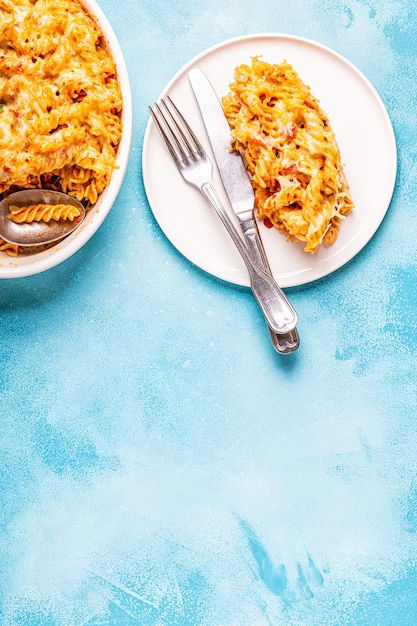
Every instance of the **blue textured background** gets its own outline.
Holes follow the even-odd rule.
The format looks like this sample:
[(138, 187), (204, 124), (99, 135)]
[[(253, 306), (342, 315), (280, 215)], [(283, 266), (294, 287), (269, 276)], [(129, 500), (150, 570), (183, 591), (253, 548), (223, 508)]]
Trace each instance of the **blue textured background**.
[[(131, 76), (135, 121), (131, 159), (121, 194), (104, 225), (83, 249), (56, 269), (29, 278), (0, 282), (0, 420), (0, 612), (2, 625), (47, 626), (415, 626), (417, 618), (416, 315), (416, 76), (415, 67), (417, 20), (414, 0), (274, 1), (248, 2), (161, 0), (99, 1), (119, 38)], [(227, 38), (250, 33), (275, 31), (308, 37), (335, 49), (355, 64), (377, 88), (391, 116), (398, 144), (398, 180), (391, 207), (375, 237), (352, 262), (326, 279), (288, 292), (299, 314), (302, 348), (292, 357), (280, 358), (271, 348), (256, 305), (248, 290), (220, 282), (195, 268), (175, 250), (158, 229), (147, 203), (141, 179), (141, 150), (148, 108), (174, 73), (195, 54)]]

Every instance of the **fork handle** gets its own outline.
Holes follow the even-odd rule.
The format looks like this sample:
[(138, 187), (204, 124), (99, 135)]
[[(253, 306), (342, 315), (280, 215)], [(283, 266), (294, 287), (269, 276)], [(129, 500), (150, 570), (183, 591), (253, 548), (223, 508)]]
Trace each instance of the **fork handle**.
[[(243, 235), (250, 253), (254, 259), (267, 273), (272, 274), (268, 260), (260, 236), (256, 221), (253, 214), (253, 210), (250, 210), (241, 212), (237, 215)], [(285, 333), (275, 333), (268, 325), (268, 329), (271, 341), (275, 350), (281, 354), (290, 354), (298, 349), (300, 342), (297, 327)]]
[(223, 223), (246, 264), (250, 278), (252, 291), (259, 305), (270, 328), (276, 333), (281, 334), (285, 334), (294, 329), (297, 323), (297, 316), (295, 311), (283, 292), (277, 284), (272, 276), (265, 271), (258, 263), (253, 260), (233, 223), (230, 219), (225, 209), (218, 198), (211, 182), (205, 182), (200, 188), (215, 210)]

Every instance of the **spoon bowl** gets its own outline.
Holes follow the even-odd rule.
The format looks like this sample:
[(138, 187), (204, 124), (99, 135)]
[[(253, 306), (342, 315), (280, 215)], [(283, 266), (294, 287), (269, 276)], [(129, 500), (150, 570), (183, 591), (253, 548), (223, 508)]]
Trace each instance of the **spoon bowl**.
[[(52, 190), (42, 189), (26, 189), (9, 194), (0, 203), (0, 238), (9, 243), (25, 247), (50, 244), (61, 240), (66, 237), (80, 226), (85, 216), (85, 208), (77, 199), (64, 193)], [(56, 205), (60, 204), (71, 205), (79, 209), (81, 215), (75, 220), (52, 220), (48, 222), (38, 221), (27, 223), (17, 223), (8, 218), (9, 208), (12, 205), (24, 207), (38, 204)]]

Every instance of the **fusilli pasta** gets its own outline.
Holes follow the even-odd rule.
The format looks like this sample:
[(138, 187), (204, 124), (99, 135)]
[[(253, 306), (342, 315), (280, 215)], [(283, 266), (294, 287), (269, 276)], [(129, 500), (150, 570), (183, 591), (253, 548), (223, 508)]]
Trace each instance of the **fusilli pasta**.
[(74, 196), (88, 208), (95, 204), (98, 198), (108, 184), (116, 164), (116, 157), (122, 131), (122, 99), (115, 64), (98, 25), (77, 0), (0, 0), (0, 199), (10, 192), (23, 188), (45, 187), (60, 190)]
[(23, 206), (23, 207), (12, 205), (9, 206), (9, 211), (8, 218), (14, 222), (19, 223), (27, 223), (44, 221), (45, 222), (64, 220), (74, 221), (78, 217), (80, 216), (80, 211), (76, 206), (65, 204), (56, 204), (52, 205), (48, 204), (36, 204), (38, 205)]
[(290, 239), (297, 239), (305, 242), (304, 251), (314, 253), (322, 242), (329, 245), (336, 240), (341, 219), (350, 213), (354, 206), (340, 160), (339, 149), (328, 119), (309, 89), (301, 80), (290, 64), (284, 62), (273, 66), (254, 56), (251, 66), (243, 64), (235, 69), (234, 81), (230, 86), (230, 91), (222, 100), (233, 138), (232, 149), (244, 152), (254, 189), (258, 217), (265, 219), (267, 224), (275, 226)]

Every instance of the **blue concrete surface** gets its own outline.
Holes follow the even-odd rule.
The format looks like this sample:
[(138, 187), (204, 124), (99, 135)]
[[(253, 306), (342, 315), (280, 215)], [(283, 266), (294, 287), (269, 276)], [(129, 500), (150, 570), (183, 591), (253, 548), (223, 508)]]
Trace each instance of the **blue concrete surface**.
[[(99, 0), (119, 39), (131, 78), (134, 106), (134, 132), (130, 163), (120, 195), (107, 220), (85, 247), (63, 264), (43, 274), (21, 279), (0, 281), (0, 529), (0, 624), (15, 626), (415, 626), (417, 611), (416, 277), (417, 82), (415, 71), (417, 19), (413, 0), (273, 1), (228, 3), (223, 0), (127, 0), (123, 3)], [(376, 236), (355, 259), (327, 278), (288, 291), (300, 317), (301, 349), (283, 360), (271, 349), (259, 311), (248, 290), (221, 282), (194, 267), (173, 248), (156, 224), (146, 198), (141, 176), (141, 152), (149, 105), (155, 100), (172, 75), (197, 53), (227, 38), (258, 32), (282, 32), (307, 37), (332, 48), (353, 62), (374, 85), (389, 111), (398, 143), (398, 179), (391, 206)]]

